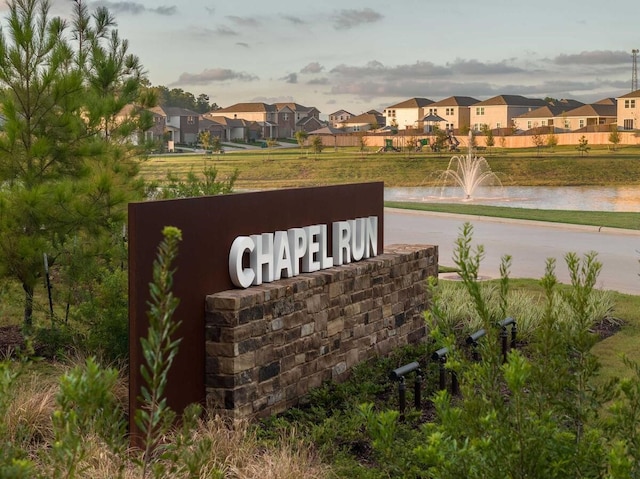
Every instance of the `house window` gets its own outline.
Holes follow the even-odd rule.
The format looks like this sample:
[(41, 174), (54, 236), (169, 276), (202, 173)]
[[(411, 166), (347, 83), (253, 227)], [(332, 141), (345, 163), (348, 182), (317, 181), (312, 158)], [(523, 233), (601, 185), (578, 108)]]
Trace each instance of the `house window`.
[(476, 107), (476, 115), (484, 115), (484, 107)]
[(527, 121), (527, 129), (531, 129), (532, 127), (532, 123), (531, 121)]
[(188, 116), (187, 119), (187, 124), (192, 125), (195, 123), (195, 117), (193, 116)]
[(623, 123), (625, 124), (623, 125), (625, 130), (633, 130), (634, 128), (634, 120), (632, 119), (625, 119)]
[(545, 126), (547, 125), (547, 121), (546, 120), (542, 120), (541, 122), (541, 126)]
[(496, 128), (499, 129), (501, 128), (501, 123), (499, 122), (496, 123)]
[(447, 123), (445, 127), (448, 130), (453, 130), (454, 128), (454, 124), (452, 123)]
[(626, 101), (625, 99), (625, 108), (635, 108), (635, 100), (633, 99), (629, 100), (628, 98)]
[(453, 108), (446, 108), (446, 115), (451, 115), (455, 114), (453, 112)]
[(564, 122), (564, 128), (566, 129), (570, 129), (570, 121), (567, 119), (565, 119)]
[(287, 121), (288, 119), (288, 113), (284, 113), (284, 121)]
[(480, 130), (479, 125), (477, 122), (475, 125), (474, 123), (474, 129), (475, 131), (479, 131)]
[(579, 122), (579, 128), (583, 128), (585, 125), (585, 121), (584, 119), (580, 119)]

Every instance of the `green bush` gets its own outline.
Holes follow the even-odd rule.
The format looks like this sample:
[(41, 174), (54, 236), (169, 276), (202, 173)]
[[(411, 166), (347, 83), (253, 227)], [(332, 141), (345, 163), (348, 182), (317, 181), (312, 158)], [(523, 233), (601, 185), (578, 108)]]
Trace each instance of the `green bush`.
[(87, 350), (99, 355), (109, 361), (122, 360), (128, 358), (128, 330), (129, 326), (128, 317), (128, 272), (123, 269), (110, 270), (104, 267), (98, 273), (94, 290), (79, 306), (75, 317), (82, 325), (85, 338), (84, 344)]

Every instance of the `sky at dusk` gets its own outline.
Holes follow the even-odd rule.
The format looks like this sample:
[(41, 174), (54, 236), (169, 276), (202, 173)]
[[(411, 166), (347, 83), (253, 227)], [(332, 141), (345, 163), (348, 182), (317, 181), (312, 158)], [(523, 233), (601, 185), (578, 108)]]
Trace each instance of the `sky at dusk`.
[[(519, 94), (532, 97), (572, 98), (587, 102), (623, 95), (631, 90), (632, 49), (640, 47), (640, 1), (548, 0), (525, 1), (499, 0), (451, 0), (445, 3), (426, 0), (381, 1), (377, 0), (278, 0), (270, 2), (250, 0), (150, 0), (116, 1), (99, 0), (86, 2), (89, 7), (106, 6), (115, 15), (121, 37), (129, 39), (131, 52), (139, 56), (152, 84), (184, 89), (197, 96), (203, 92), (222, 108), (240, 102), (294, 102), (319, 108), (323, 117), (342, 108), (356, 115), (371, 109), (382, 111), (385, 107), (413, 97), (424, 97), (437, 101), (452, 95), (471, 96), (481, 100), (500, 94)], [(72, 0), (54, 0), (52, 13), (69, 16)]]

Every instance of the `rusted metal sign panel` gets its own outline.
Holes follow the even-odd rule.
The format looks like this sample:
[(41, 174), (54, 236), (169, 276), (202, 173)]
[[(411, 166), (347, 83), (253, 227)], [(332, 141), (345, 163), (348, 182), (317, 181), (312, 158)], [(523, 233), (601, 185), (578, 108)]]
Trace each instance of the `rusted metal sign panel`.
[(206, 295), (234, 288), (230, 278), (228, 265), (230, 248), (235, 237), (276, 231), (363, 217), (378, 216), (378, 253), (383, 252), (383, 182), (291, 189), (172, 200), (133, 203), (129, 205), (129, 284), (130, 358), (130, 420), (131, 432), (136, 435), (134, 416), (142, 383), (140, 369), (143, 359), (139, 338), (146, 336), (148, 325), (147, 314), (153, 263), (164, 226), (176, 226), (182, 230), (183, 239), (179, 246), (173, 292), (180, 302), (175, 315), (182, 323), (176, 335), (183, 338), (169, 375), (166, 393), (168, 405), (179, 414), (190, 403), (203, 403), (205, 398), (204, 304)]

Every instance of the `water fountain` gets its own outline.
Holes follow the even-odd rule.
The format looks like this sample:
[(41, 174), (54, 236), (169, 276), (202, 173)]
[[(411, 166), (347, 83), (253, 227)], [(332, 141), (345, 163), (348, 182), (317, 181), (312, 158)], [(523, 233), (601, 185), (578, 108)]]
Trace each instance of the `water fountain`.
[(468, 141), (468, 152), (466, 156), (458, 155), (451, 158), (446, 171), (441, 174), (441, 191), (448, 187), (454, 186), (463, 188), (464, 198), (468, 200), (472, 198), (477, 187), (482, 186), (492, 186), (502, 188), (502, 185), (498, 177), (491, 170), (488, 163), (484, 157), (475, 156), (473, 152), (472, 142), (473, 136), (470, 130)]

